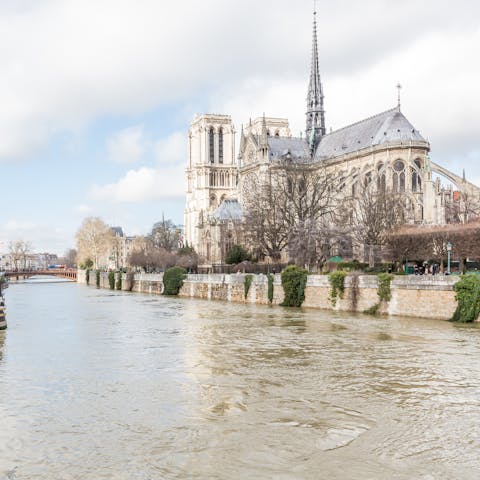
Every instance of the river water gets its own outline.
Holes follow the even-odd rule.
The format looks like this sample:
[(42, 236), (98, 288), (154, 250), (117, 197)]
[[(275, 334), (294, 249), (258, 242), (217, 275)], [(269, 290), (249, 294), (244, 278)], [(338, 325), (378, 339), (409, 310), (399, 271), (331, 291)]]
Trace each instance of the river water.
[(9, 329), (0, 333), (0, 479), (361, 479), (480, 479), (480, 329), (456, 326), (447, 322), (397, 318), (372, 318), (360, 315), (181, 299), (113, 292), (69, 283), (45, 283), (37, 281), (12, 285), (6, 292)]

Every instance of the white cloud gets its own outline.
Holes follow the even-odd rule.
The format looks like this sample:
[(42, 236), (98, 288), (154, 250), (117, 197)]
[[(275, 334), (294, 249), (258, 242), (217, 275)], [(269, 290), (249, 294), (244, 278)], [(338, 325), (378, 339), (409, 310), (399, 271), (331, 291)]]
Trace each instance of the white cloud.
[(11, 220), (0, 226), (0, 253), (8, 253), (8, 245), (10, 241), (21, 240), (30, 241), (33, 251), (38, 252), (43, 252), (47, 251), (52, 253), (63, 254), (66, 248), (73, 246), (73, 242), (71, 233), (67, 232), (62, 228), (48, 225), (37, 224), (30, 221), (23, 221)]
[(186, 134), (182, 132), (175, 132), (167, 137), (153, 142), (145, 142), (144, 152), (153, 154), (157, 161), (158, 167), (145, 167), (130, 170), (122, 177), (114, 182), (102, 185), (93, 185), (88, 194), (88, 198), (93, 201), (107, 201), (113, 203), (137, 203), (168, 198), (178, 198), (184, 196), (184, 167), (187, 161), (187, 143)]
[[(76, 130), (103, 116), (134, 115), (199, 94), (203, 96), (222, 87), (241, 85), (246, 78), (274, 79), (278, 82), (289, 76), (305, 83), (308, 73), (311, 15), (311, 0), (294, 3), (289, 0), (226, 2), (222, 0), (171, 2), (152, 0), (100, 0), (93, 2), (78, 0), (46, 0), (41, 2), (25, 1), (14, 7), (8, 2), (0, 2), (0, 43), (9, 47), (0, 50), (1, 71), (0, 82), (0, 159), (10, 159), (38, 151), (55, 133)], [(460, 92), (458, 107), (466, 112), (470, 107), (469, 101), (476, 97), (476, 86), (469, 75), (478, 69), (478, 28), (479, 4), (466, 0), (457, 0), (453, 16), (450, 2), (435, 0), (420, 2), (409, 0), (393, 3), (389, 0), (322, 2), (318, 6), (320, 65), (327, 84), (341, 75), (350, 77), (349, 95), (357, 90), (359, 96), (366, 96), (354, 84), (355, 75), (367, 71), (385, 57), (393, 60), (407, 50), (409, 54), (407, 69), (393, 68), (395, 82), (405, 76), (413, 77), (412, 88), (425, 92), (435, 84), (446, 87), (443, 98), (453, 104)], [(443, 39), (442, 46), (426, 52), (410, 48), (436, 30)], [(447, 46), (455, 44), (458, 36), (470, 37), (468, 50), (474, 55), (472, 61), (460, 62), (465, 53)], [(431, 60), (443, 67), (440, 76), (414, 77), (418, 68), (427, 71)], [(384, 73), (379, 77), (369, 77), (369, 87), (375, 92), (387, 87), (381, 83)], [(428, 100), (422, 106), (426, 111), (441, 102)], [(354, 114), (345, 96), (345, 117)], [(418, 23), (413, 19), (428, 18), (428, 22)]]
[(26, 221), (22, 222), (14, 220), (10, 220), (4, 225), (3, 230), (13, 234), (16, 233), (20, 234), (23, 232), (32, 230), (36, 228), (36, 224), (32, 222)]
[(108, 137), (106, 141), (106, 147), (110, 160), (119, 163), (134, 163), (140, 160), (145, 151), (145, 142), (143, 125), (138, 125), (124, 129)]
[(153, 146), (155, 157), (160, 164), (173, 164), (182, 162), (186, 165), (188, 152), (187, 147), (187, 137), (186, 132), (175, 132), (166, 138), (158, 141)]
[(74, 209), (76, 213), (81, 214), (87, 214), (92, 211), (92, 208), (89, 206), (85, 204), (79, 204)]
[(166, 167), (160, 169), (143, 167), (139, 169), (128, 171), (125, 176), (113, 183), (107, 184), (101, 186), (95, 185), (91, 188), (88, 195), (91, 200), (100, 201), (105, 201), (115, 203), (134, 203), (159, 200), (165, 198), (176, 198), (183, 195), (184, 191), (183, 169), (181, 165)]

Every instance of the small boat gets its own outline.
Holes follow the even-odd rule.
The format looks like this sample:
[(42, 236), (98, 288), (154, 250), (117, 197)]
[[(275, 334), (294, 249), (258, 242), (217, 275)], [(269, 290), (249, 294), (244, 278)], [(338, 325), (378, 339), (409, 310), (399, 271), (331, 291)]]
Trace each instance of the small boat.
[(3, 330), (7, 328), (6, 313), (6, 309), (5, 302), (3, 297), (0, 297), (0, 330)]

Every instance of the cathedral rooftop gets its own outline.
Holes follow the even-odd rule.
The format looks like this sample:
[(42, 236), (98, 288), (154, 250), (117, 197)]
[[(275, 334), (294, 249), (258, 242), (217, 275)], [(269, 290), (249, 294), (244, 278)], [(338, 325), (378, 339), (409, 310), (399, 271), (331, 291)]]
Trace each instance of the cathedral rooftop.
[(383, 144), (401, 142), (427, 142), (405, 117), (398, 107), (391, 109), (342, 128), (332, 132), (322, 137), (315, 154), (315, 160), (330, 158), (351, 153), (369, 147)]
[(233, 221), (242, 219), (242, 208), (239, 202), (235, 199), (224, 199), (220, 204), (213, 213), (213, 217), (221, 221), (226, 221), (231, 220)]

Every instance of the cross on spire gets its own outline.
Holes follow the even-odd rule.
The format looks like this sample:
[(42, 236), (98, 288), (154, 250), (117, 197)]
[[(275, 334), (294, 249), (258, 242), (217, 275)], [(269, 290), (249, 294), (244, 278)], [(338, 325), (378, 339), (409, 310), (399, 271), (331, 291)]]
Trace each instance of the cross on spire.
[(400, 83), (397, 83), (396, 87), (397, 89), (397, 104), (398, 110), (400, 110), (401, 102), (401, 89), (402, 87)]

